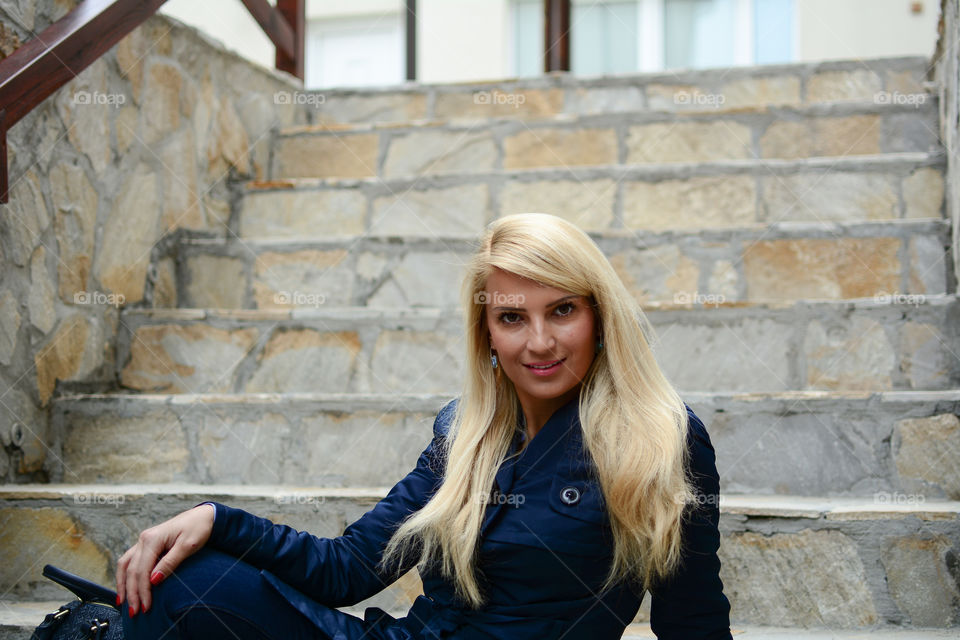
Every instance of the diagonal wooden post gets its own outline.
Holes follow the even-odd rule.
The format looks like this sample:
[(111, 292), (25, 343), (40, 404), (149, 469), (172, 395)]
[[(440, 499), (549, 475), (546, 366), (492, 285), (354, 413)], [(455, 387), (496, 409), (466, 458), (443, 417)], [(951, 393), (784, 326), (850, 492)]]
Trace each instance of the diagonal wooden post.
[(305, 76), (304, 70), (305, 46), (305, 0), (277, 0), (276, 11), (282, 15), (293, 31), (295, 52), (292, 57), (288, 55), (278, 47), (276, 52), (275, 65), (277, 69), (290, 73), (303, 80)]

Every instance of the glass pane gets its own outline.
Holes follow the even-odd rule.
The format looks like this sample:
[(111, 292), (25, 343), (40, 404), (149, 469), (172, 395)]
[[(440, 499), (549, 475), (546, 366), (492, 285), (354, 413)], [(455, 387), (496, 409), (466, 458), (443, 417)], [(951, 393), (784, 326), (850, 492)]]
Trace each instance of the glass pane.
[(793, 0), (755, 0), (754, 28), (755, 56), (755, 64), (769, 64), (791, 62), (793, 44), (792, 40), (793, 30)]
[(543, 73), (544, 65), (544, 20), (542, 0), (514, 0), (513, 17), (514, 31), (513, 35), (514, 49), (514, 68), (517, 76), (535, 76)]
[(734, 60), (735, 4), (735, 0), (665, 0), (664, 12), (665, 68), (695, 68), (733, 66)]
[(585, 75), (632, 72), (638, 70), (638, 11), (637, 0), (574, 2), (571, 12), (571, 71), (576, 74)]

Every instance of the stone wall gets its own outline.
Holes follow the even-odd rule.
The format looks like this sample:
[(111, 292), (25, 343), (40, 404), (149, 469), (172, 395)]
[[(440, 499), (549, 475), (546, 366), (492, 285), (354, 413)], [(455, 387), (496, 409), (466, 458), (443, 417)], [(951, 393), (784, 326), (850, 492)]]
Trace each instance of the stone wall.
[[(90, 390), (109, 389), (115, 385), (114, 345), (122, 307), (161, 303), (172, 295), (172, 274), (150, 269), (152, 255), (176, 229), (193, 229), (226, 235), (230, 196), (229, 178), (264, 178), (272, 128), (308, 122), (305, 108), (276, 98), (278, 92), (295, 92), (301, 85), (290, 76), (254, 67), (194, 30), (164, 16), (154, 16), (8, 131), (11, 198), (0, 210), (0, 483), (48, 480), (51, 453), (46, 443), (50, 402), (59, 384)], [(72, 8), (75, 0), (1, 0), (0, 5), (0, 55), (5, 56)]]
[(946, 213), (952, 224), (952, 242), (953, 264), (956, 280), (960, 280), (960, 126), (960, 48), (960, 0), (941, 0), (940, 37), (934, 57), (934, 70), (940, 93), (940, 117), (941, 139), (948, 155), (946, 206)]

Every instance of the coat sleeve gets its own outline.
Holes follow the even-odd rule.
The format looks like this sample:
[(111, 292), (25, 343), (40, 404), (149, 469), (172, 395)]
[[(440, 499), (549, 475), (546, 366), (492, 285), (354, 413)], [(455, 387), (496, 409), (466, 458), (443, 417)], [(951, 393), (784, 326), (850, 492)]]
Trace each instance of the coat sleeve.
[(346, 528), (342, 535), (332, 538), (318, 537), (216, 502), (214, 526), (207, 544), (237, 557), (260, 569), (265, 569), (311, 598), (330, 607), (351, 606), (381, 591), (415, 565), (416, 559), (404, 566), (393, 566), (386, 572), (376, 570), (385, 545), (402, 519), (424, 506), (442, 482), (442, 462), (436, 452), (447, 432), (455, 400), (442, 407), (434, 422), (432, 441), (420, 455), (415, 468), (398, 483), (372, 509)]
[(716, 468), (714, 447), (702, 422), (687, 406), (689, 419), (688, 444), (691, 451), (690, 470), (695, 487), (696, 503), (687, 513), (682, 527), (683, 551), (680, 568), (671, 578), (651, 588), (651, 627), (658, 640), (731, 640), (729, 625), (730, 604), (723, 592), (723, 585), (719, 575), (720, 563), (717, 553), (720, 544), (719, 523), (719, 476)]

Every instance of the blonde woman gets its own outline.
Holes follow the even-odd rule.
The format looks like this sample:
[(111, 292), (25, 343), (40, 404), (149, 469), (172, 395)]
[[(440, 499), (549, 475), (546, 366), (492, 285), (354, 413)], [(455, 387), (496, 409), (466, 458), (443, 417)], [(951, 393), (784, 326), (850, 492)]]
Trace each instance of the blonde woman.
[[(218, 503), (205, 503), (147, 531), (118, 562), (118, 592), (126, 603), (124, 625), (127, 638), (192, 637), (385, 639), (616, 639), (635, 616), (645, 591), (651, 592), (651, 627), (659, 639), (729, 639), (729, 605), (719, 577), (718, 480), (713, 447), (703, 424), (680, 398), (654, 360), (648, 341), (652, 333), (643, 313), (594, 242), (574, 224), (549, 214), (516, 214), (492, 222), (467, 267), (461, 294), (465, 326), (466, 372), (461, 395), (440, 409), (432, 438), (415, 467), (383, 500), (336, 538), (319, 538)], [(367, 608), (363, 619), (338, 611), (378, 592), (416, 565), (425, 587), (406, 616), (395, 619), (376, 607)]]

